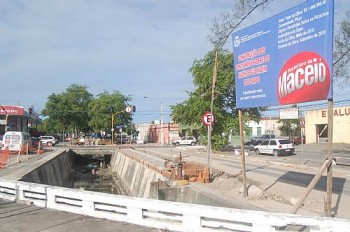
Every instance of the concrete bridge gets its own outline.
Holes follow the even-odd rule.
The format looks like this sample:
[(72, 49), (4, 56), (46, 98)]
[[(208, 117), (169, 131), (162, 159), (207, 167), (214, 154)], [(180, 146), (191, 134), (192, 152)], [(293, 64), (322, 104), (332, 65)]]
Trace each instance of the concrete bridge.
[[(153, 182), (163, 178), (158, 170), (149, 167), (158, 164), (161, 168), (162, 161), (136, 151), (115, 150), (110, 163), (112, 171), (118, 174), (136, 197), (121, 196), (87, 191), (76, 189), (66, 188), (69, 171), (72, 167), (72, 153), (65, 150), (57, 150), (48, 154), (26, 162), (19, 163), (4, 170), (0, 171), (0, 198), (11, 201), (15, 201), (48, 209), (58, 210), (88, 216), (133, 224), (146, 227), (178, 231), (216, 231), (220, 229), (244, 231), (274, 231), (278, 229), (289, 227), (296, 227), (311, 231), (350, 231), (350, 222), (347, 220), (274, 213), (254, 210), (212, 206), (146, 199), (152, 196), (151, 186)], [(201, 198), (207, 201), (206, 195), (199, 197), (199, 193), (192, 193), (191, 199)], [(137, 157), (137, 161), (132, 157)]]

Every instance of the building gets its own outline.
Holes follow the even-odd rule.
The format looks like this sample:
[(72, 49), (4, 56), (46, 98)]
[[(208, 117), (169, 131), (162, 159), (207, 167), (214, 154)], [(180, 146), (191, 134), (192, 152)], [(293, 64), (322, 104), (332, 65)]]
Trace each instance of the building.
[(280, 136), (281, 134), (280, 130), (278, 128), (281, 124), (277, 122), (280, 120), (279, 117), (262, 117), (259, 122), (251, 121), (247, 122), (247, 124), (246, 124), (250, 129), (250, 136), (260, 136), (263, 134), (273, 134), (277, 136)]
[[(328, 109), (316, 109), (312, 110), (305, 111), (305, 129), (306, 143), (311, 143), (328, 142)], [(333, 143), (350, 143), (350, 106), (345, 106), (343, 107), (337, 107), (333, 109)]]
[(42, 122), (42, 121), (39, 117), (38, 113), (34, 112), (33, 108), (29, 108), (27, 113), (23, 106), (0, 105), (0, 134), (4, 134), (7, 131), (23, 131), (27, 132), (36, 131), (38, 127)]
[[(143, 143), (154, 143), (160, 145), (163, 143), (164, 144), (171, 144), (173, 140), (175, 140), (179, 138), (179, 125), (176, 123), (155, 123), (151, 124), (139, 124), (135, 125), (135, 128), (138, 132), (138, 143), (142, 142)], [(162, 134), (163, 136), (163, 140), (162, 139)]]

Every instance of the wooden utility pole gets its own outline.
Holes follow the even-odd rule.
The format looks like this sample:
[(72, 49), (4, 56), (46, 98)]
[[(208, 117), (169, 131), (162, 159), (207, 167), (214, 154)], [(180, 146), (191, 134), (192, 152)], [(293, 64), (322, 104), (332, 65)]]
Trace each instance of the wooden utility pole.
[[(218, 51), (216, 48), (215, 53), (215, 60), (213, 74), (213, 80), (212, 84), (211, 97), (210, 111), (212, 118), (213, 116), (213, 108), (215, 93), (215, 87), (217, 79), (218, 61)], [(210, 179), (212, 174), (211, 159), (211, 147), (212, 147), (211, 143), (211, 139), (212, 123), (210, 123), (208, 127), (208, 158), (207, 162), (209, 169), (209, 173)]]

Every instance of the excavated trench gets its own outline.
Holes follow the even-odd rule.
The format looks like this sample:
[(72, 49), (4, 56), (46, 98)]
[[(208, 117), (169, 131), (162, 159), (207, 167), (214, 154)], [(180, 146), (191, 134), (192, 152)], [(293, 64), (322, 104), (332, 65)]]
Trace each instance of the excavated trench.
[(83, 189), (89, 191), (101, 192), (106, 193), (122, 195), (129, 195), (125, 188), (121, 184), (119, 179), (116, 175), (111, 173), (110, 169), (108, 167), (111, 159), (111, 155), (106, 155), (102, 157), (93, 158), (93, 156), (83, 156), (77, 155), (75, 159), (75, 164), (73, 167), (73, 176), (72, 174), (73, 182), (73, 188), (79, 189)]

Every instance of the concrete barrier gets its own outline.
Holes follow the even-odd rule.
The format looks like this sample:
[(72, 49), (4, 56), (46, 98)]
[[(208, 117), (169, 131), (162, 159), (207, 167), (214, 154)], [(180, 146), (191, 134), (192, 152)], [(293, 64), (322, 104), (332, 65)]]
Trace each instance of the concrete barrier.
[(350, 231), (350, 221), (342, 219), (338, 219), (318, 217), (310, 217), (288, 214), (273, 213), (269, 212), (235, 209), (163, 201), (124, 196), (107, 194), (81, 190), (30, 183), (18, 181), (0, 180), (0, 198), (34, 205), (47, 208), (116, 221), (120, 221), (155, 228), (176, 231), (211, 231), (224, 230), (228, 231), (232, 230), (237, 231), (274, 231), (287, 226), (297, 226), (309, 231)]
[(147, 198), (150, 198), (151, 190), (151, 183), (160, 180), (166, 180), (167, 178), (163, 176), (160, 172), (154, 171), (151, 167), (152, 165), (146, 162), (138, 160), (133, 159), (125, 155), (120, 152), (115, 152), (110, 163), (111, 171), (118, 176), (120, 181), (125, 188), (130, 192), (132, 196)]

